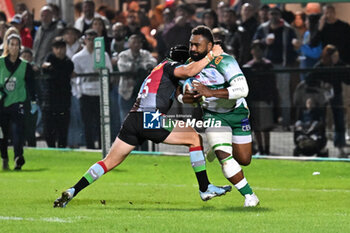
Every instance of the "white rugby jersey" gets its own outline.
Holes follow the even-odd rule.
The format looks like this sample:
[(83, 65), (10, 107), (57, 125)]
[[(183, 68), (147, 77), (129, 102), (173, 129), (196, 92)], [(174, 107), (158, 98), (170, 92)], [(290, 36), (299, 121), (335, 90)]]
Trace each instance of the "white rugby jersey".
[[(211, 89), (220, 89), (229, 87), (231, 82), (234, 80), (243, 79), (245, 80), (244, 74), (242, 72), (236, 60), (231, 56), (225, 53), (213, 59), (199, 74), (197, 74), (194, 78)], [(207, 110), (214, 112), (222, 113), (229, 112), (243, 103), (247, 107), (246, 102), (244, 98), (234, 99), (227, 99), (212, 97), (207, 97), (202, 103), (202, 107)]]

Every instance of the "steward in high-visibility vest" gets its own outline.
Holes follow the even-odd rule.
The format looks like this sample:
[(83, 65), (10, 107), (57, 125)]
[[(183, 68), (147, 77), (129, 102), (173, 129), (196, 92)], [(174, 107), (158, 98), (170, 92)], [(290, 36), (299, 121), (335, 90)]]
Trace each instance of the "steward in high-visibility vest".
[(15, 34), (11, 34), (7, 39), (7, 45), (4, 50), (3, 56), (0, 59), (0, 141), (0, 145), (3, 170), (9, 170), (8, 159), (8, 154), (7, 150), (10, 133), (10, 128), (12, 131), (12, 139), (15, 157), (14, 158), (15, 161), (14, 170), (21, 170), (21, 168), (25, 162), (23, 155), (24, 133), (25, 124), (24, 117), (25, 112), (24, 107), (24, 103), (29, 97), (32, 101), (32, 111), (37, 109), (35, 101), (33, 71), (31, 65), (27, 62), (19, 58), (21, 42), (19, 35)]

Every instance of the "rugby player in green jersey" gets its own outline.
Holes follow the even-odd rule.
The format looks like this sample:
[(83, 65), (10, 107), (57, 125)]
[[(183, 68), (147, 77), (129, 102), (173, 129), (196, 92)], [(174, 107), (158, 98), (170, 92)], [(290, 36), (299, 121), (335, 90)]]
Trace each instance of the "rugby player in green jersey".
[[(244, 206), (250, 207), (259, 205), (259, 200), (250, 187), (244, 175), (240, 165), (246, 166), (250, 164), (252, 156), (252, 141), (251, 130), (249, 120), (249, 110), (246, 102), (244, 98), (248, 95), (248, 86), (245, 77), (240, 68), (236, 60), (230, 55), (224, 53), (216, 57), (197, 75), (192, 83), (194, 90), (198, 94), (190, 94), (186, 93), (178, 98), (186, 103), (191, 103), (203, 96), (205, 97), (201, 104), (203, 109), (203, 116), (204, 120), (213, 120), (221, 122), (221, 127), (208, 127), (205, 132), (210, 146), (221, 164), (223, 174), (238, 190), (245, 198)], [(202, 26), (198, 26), (192, 30), (192, 34), (190, 40), (190, 61), (197, 61), (204, 58), (214, 45), (214, 41), (212, 33), (208, 27)]]

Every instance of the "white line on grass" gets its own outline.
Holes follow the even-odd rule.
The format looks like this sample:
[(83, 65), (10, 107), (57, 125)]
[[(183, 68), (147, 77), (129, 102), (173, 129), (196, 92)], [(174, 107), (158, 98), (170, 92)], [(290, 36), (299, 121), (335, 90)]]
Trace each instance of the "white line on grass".
[(306, 192), (304, 191), (311, 192), (342, 192), (349, 193), (350, 191), (350, 190), (340, 189), (310, 189), (292, 188), (284, 188), (286, 189), (280, 188), (275, 188), (259, 187), (255, 187), (254, 185), (253, 189), (259, 190), (272, 191), (284, 191), (301, 192)]
[[(344, 189), (312, 189), (292, 188), (278, 188), (260, 187), (256, 187), (254, 186), (251, 188), (259, 190), (272, 191), (283, 191), (302, 192), (308, 191), (313, 192), (341, 192), (350, 193), (350, 190)], [(127, 186), (158, 186), (165, 187), (169, 186), (174, 187), (187, 187), (191, 186), (193, 187), (197, 187), (198, 185), (172, 184), (162, 184), (144, 183), (118, 183), (118, 185)]]
[(13, 216), (0, 216), (0, 222), (1, 220), (8, 221), (31, 221), (48, 222), (66, 223), (73, 223), (74, 221), (70, 219), (64, 219), (56, 217), (42, 218), (37, 219), (35, 218), (16, 217)]

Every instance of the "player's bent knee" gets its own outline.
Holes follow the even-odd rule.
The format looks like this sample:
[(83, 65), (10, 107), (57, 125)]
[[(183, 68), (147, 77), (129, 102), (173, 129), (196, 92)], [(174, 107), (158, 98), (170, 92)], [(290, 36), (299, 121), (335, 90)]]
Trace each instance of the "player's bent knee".
[(238, 163), (243, 166), (248, 166), (251, 162), (252, 155), (250, 151), (240, 151), (240, 152), (236, 154), (236, 152), (234, 156)]
[(251, 162), (251, 157), (249, 156), (250, 157), (245, 157), (238, 160), (239, 164), (243, 166), (248, 166)]
[(233, 151), (234, 157), (240, 165), (247, 166), (251, 163), (252, 154), (252, 150), (251, 143), (247, 143), (243, 144), (233, 144)]

